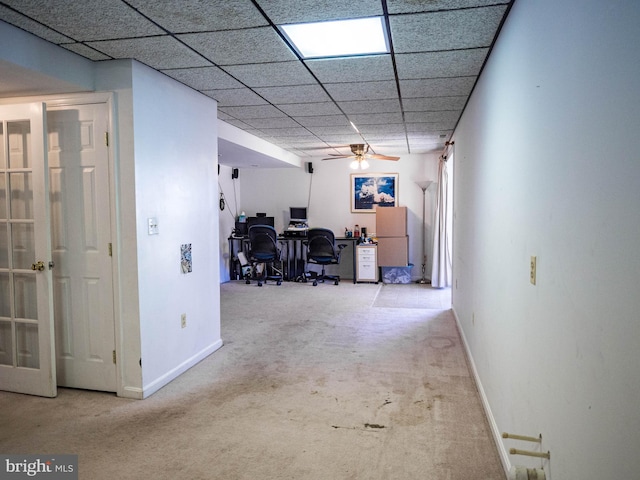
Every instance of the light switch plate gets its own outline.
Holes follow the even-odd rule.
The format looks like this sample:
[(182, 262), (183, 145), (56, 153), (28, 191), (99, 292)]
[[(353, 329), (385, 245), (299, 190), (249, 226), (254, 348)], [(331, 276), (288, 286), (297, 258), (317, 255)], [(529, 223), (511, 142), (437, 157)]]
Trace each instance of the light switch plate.
[(154, 218), (148, 218), (148, 235), (158, 235), (159, 233), (158, 221), (157, 218), (153, 217)]

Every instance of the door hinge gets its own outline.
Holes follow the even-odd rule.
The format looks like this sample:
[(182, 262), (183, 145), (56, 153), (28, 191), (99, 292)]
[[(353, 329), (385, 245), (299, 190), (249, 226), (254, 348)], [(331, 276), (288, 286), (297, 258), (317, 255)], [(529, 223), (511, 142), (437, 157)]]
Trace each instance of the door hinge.
[(112, 353), (113, 364), (116, 364), (116, 352), (114, 349)]
[(109, 131), (105, 132), (105, 146), (109, 147), (109, 132), (107, 132)]
[(112, 247), (112, 243), (110, 243), (112, 242), (108, 243), (108, 254), (111, 258), (113, 253)]

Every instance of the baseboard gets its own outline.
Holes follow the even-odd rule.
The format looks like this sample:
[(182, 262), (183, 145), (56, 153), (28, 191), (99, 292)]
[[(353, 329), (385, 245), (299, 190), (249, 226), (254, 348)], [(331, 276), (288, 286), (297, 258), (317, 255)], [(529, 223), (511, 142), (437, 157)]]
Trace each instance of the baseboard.
[(220, 339), (191, 357), (176, 367), (147, 385), (143, 386), (142, 398), (146, 398), (153, 394), (183, 373), (223, 346), (223, 341)]
[(124, 387), (121, 392), (117, 392), (117, 396), (124, 398), (135, 399), (139, 400), (143, 398), (143, 394), (142, 389), (135, 387)]
[(502, 436), (491, 410), (489, 402), (485, 392), (480, 378), (463, 329), (456, 312), (453, 307), (452, 310), (465, 350), (477, 388), (481, 398), (482, 403), (495, 443), (497, 447), (501, 462), (507, 476), (511, 468), (511, 464), (508, 453), (502, 440)]

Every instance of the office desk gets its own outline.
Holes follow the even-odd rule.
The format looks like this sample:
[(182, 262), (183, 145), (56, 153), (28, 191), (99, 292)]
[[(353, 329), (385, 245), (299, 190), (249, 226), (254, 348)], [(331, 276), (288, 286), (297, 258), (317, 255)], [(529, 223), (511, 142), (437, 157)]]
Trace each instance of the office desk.
[[(285, 281), (294, 281), (304, 271), (304, 267), (306, 262), (304, 242), (307, 237), (289, 237), (279, 236), (278, 241), (284, 247), (283, 258), (283, 276)], [(231, 236), (228, 238), (229, 248), (229, 279), (234, 280), (243, 279), (242, 274), (241, 267), (237, 258), (238, 252), (243, 252), (248, 260), (249, 242), (248, 237), (235, 237)], [(351, 237), (336, 237), (336, 244), (346, 244), (349, 246), (344, 249), (341, 255), (341, 265), (348, 256), (348, 252), (345, 251), (351, 249), (351, 272), (353, 283), (356, 283), (356, 246), (359, 239)]]

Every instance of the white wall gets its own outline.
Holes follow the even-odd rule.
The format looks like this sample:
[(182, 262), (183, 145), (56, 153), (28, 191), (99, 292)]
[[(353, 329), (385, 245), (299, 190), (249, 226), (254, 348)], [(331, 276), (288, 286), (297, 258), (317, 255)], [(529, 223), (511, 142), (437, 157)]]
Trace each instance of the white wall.
[[(638, 155), (640, 52), (640, 3), (633, 1), (564, 0), (516, 1), (455, 135), (454, 308), (476, 369), (494, 431), (543, 437), (542, 451), (551, 451), (551, 462), (543, 461), (549, 479), (638, 478), (640, 437), (640, 379), (638, 368), (640, 255), (636, 252), (640, 233), (640, 165)], [(507, 454), (509, 447), (536, 449), (533, 444), (497, 439), (505, 464), (540, 465), (540, 461)], [(534, 254), (538, 261), (537, 285), (529, 284), (529, 259)]]
[[(239, 180), (242, 189), (239, 210), (244, 210), (248, 216), (262, 211), (275, 218), (275, 227), (280, 233), (288, 224), (290, 207), (310, 206), (308, 212), (310, 226), (331, 228), (337, 236), (344, 236), (345, 226), (352, 230), (355, 224), (367, 228), (369, 233), (375, 233), (375, 214), (350, 213), (350, 174), (355, 172), (349, 168), (349, 160), (320, 161), (320, 158), (309, 158), (313, 166), (313, 174), (307, 173), (306, 168), (256, 169), (239, 169)], [(412, 271), (414, 279), (421, 278), (422, 249), (421, 245), (422, 207), (422, 191), (414, 181), (426, 179), (436, 180), (438, 154), (406, 155), (398, 154), (402, 158), (397, 162), (370, 160), (371, 167), (364, 172), (380, 172), (399, 173), (399, 205), (408, 207), (408, 231), (410, 239), (410, 263), (414, 264)], [(436, 189), (434, 184), (427, 192), (425, 204), (427, 215), (426, 237), (428, 264), (425, 277), (430, 279), (431, 265), (430, 250)]]
[[(219, 267), (216, 239), (218, 235), (217, 156), (217, 105), (215, 101), (196, 92), (141, 64), (133, 62), (133, 98), (135, 153), (135, 176), (138, 271), (143, 384), (144, 396), (149, 395), (222, 345), (220, 334)], [(192, 244), (193, 272), (181, 273), (180, 250), (181, 244)], [(159, 235), (148, 235), (148, 218), (158, 219)], [(181, 328), (181, 314), (187, 315), (187, 328)]]
[(133, 398), (142, 398), (143, 392), (142, 384), (140, 322), (136, 217), (133, 103), (132, 80), (132, 62), (128, 59), (96, 63), (96, 89), (114, 92), (115, 104), (111, 140), (116, 179), (115, 216), (114, 260), (118, 263), (114, 294), (117, 328), (116, 346), (119, 360), (118, 365), (120, 380), (118, 387), (118, 395)]

